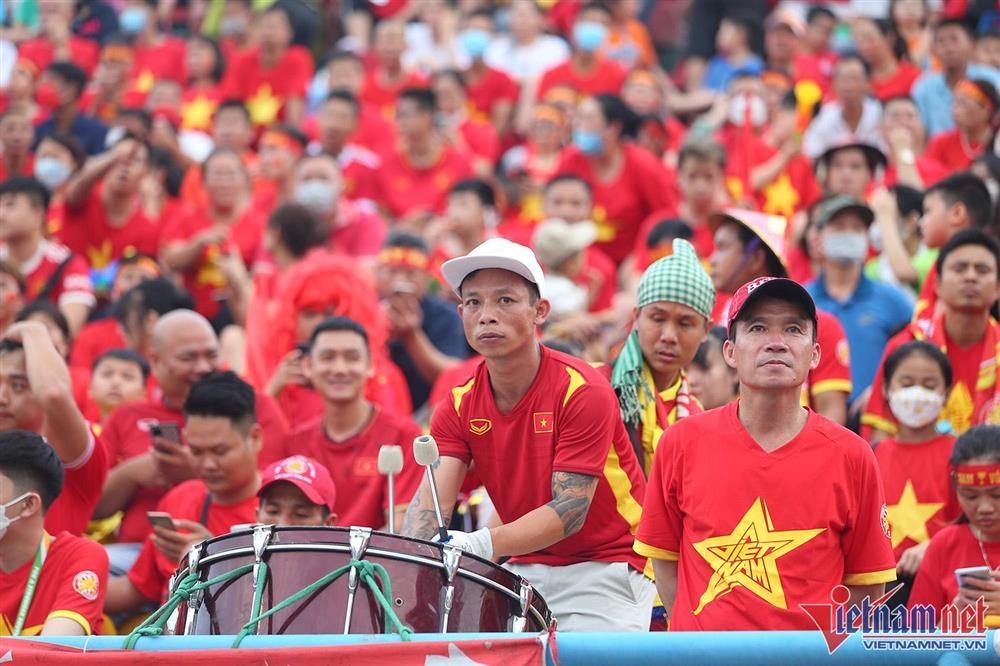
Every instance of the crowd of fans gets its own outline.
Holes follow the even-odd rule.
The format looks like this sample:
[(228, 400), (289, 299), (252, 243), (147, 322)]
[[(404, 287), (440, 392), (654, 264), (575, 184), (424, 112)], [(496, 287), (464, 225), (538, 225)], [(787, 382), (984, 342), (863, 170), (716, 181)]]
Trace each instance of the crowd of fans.
[[(0, 478), (14, 479), (19, 459), (66, 470), (39, 495), (46, 528), (103, 542), (113, 582), (99, 552), (51, 554), (85, 560), (92, 578), (72, 582), (90, 606), (35, 631), (98, 630), (102, 609), (115, 617), (156, 601), (186, 547), (233, 525), (281, 515), (284, 523), (384, 526), (388, 512), (403, 509), (421, 481), (410, 454), (397, 486), (402, 507), (390, 507), (376, 465), (378, 446), (396, 442), (407, 450), (435, 409), (481, 362), (466, 337), (441, 265), (498, 236), (531, 247), (544, 271), (552, 314), (539, 331), (543, 344), (610, 369), (628, 342), (642, 274), (690, 240), (718, 295), (708, 323), (726, 325), (733, 292), (751, 279), (789, 276), (806, 287), (817, 307), (822, 358), (807, 380), (802, 403), (876, 444), (901, 575), (914, 576), (935, 533), (963, 511), (948, 472), (954, 438), (981, 424), (1000, 423), (1000, 12), (976, 0), (642, 2), (639, 0), (384, 0), (306, 3), (299, 0), (0, 0), (0, 429), (43, 433), (58, 462), (24, 436), (0, 452)], [(681, 376), (705, 411), (732, 402), (739, 394), (735, 370), (725, 363), (723, 327), (693, 332), (664, 378)], [(309, 503), (289, 493), (257, 499), (256, 469), (301, 483)], [(646, 470), (662, 430), (685, 414), (676, 406), (643, 440)], [(1000, 460), (998, 446), (980, 444), (966, 458)], [(170, 513), (176, 529), (150, 526), (147, 511)], [(8, 517), (20, 492), (0, 486)], [(229, 432), (212, 432), (210, 415), (232, 422)], [(474, 469), (462, 500), (477, 504)]]

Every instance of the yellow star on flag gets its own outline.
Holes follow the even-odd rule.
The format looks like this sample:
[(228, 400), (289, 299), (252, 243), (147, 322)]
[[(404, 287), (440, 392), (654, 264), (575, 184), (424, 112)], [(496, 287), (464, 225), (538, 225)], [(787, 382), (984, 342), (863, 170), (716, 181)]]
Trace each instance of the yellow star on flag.
[(948, 421), (951, 425), (953, 433), (958, 434), (963, 433), (971, 427), (974, 404), (971, 394), (964, 381), (956, 381), (950, 393), (939, 419)]
[(799, 194), (793, 186), (787, 172), (783, 171), (777, 178), (766, 186), (763, 190), (765, 201), (762, 211), (773, 215), (780, 215), (786, 218), (791, 219), (800, 200)]
[(274, 122), (282, 105), (282, 100), (274, 96), (270, 84), (264, 83), (259, 87), (254, 95), (246, 100), (246, 106), (250, 113), (252, 121), (257, 125), (268, 125)]
[(210, 130), (212, 118), (218, 103), (203, 95), (199, 95), (192, 100), (186, 103), (182, 107), (182, 128), (187, 129)]
[(943, 507), (945, 503), (919, 503), (911, 480), (907, 480), (897, 504), (887, 506), (887, 518), (891, 527), (891, 536), (893, 549), (908, 537), (919, 544), (928, 541), (930, 537), (927, 528), (927, 521), (931, 518)]
[(152, 87), (155, 80), (154, 76), (150, 69), (146, 68), (137, 78), (135, 84), (135, 89), (142, 93), (148, 93)]
[(776, 560), (823, 532), (825, 528), (783, 531), (775, 531), (765, 502), (758, 497), (729, 535), (708, 538), (692, 546), (707, 561), (714, 571), (694, 613), (699, 614), (709, 602), (737, 587), (742, 587), (774, 606), (787, 610), (787, 605)]

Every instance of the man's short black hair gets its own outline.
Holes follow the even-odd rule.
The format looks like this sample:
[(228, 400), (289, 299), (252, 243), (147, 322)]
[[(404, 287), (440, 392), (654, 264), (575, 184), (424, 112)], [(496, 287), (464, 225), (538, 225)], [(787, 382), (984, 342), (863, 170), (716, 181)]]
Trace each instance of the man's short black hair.
[(402, 90), (399, 95), (397, 102), (397, 106), (402, 100), (410, 100), (417, 106), (420, 111), (430, 114), (435, 112), (437, 105), (437, 97), (433, 90), (427, 87), (409, 87)]
[(360, 323), (348, 317), (340, 316), (334, 316), (323, 320), (313, 331), (308, 342), (310, 351), (314, 346), (316, 341), (321, 334), (328, 332), (346, 331), (355, 333), (361, 337), (364, 343), (365, 349), (370, 352), (370, 345), (368, 333)]
[(330, 241), (330, 229), (317, 218), (310, 209), (300, 204), (290, 202), (282, 204), (273, 210), (268, 218), (267, 227), (277, 232), (282, 243), (296, 259), (304, 257), (311, 249), (324, 246)]
[(34, 208), (39, 208), (44, 211), (48, 209), (50, 201), (50, 193), (48, 189), (45, 185), (35, 178), (30, 176), (12, 176), (0, 182), (0, 196), (11, 194), (21, 194), (26, 195)]
[(344, 49), (338, 49), (331, 52), (327, 57), (326, 64), (328, 65), (338, 61), (351, 61), (363, 67), (363, 62), (360, 56), (352, 51)]
[(37, 492), (41, 497), (43, 509), (47, 510), (59, 495), (63, 487), (64, 475), (63, 465), (53, 448), (38, 434), (22, 430), (13, 430), (0, 433), (0, 473), (12, 479), (15, 489), (15, 497), (27, 492)]
[(941, 370), (946, 389), (951, 388), (953, 381), (953, 373), (950, 361), (947, 356), (938, 346), (923, 340), (916, 340), (906, 343), (895, 349), (884, 361), (882, 372), (883, 384), (887, 391), (892, 378), (899, 364), (911, 355), (923, 355), (936, 363)]
[(183, 406), (185, 419), (192, 417), (220, 417), (228, 419), (235, 427), (241, 428), (244, 432), (256, 421), (255, 406), (256, 401), (254, 389), (232, 371), (222, 371), (208, 374), (193, 385)]
[(248, 109), (242, 100), (233, 98), (229, 98), (220, 102), (213, 115), (213, 118), (218, 116), (222, 112), (228, 110), (236, 110), (240, 112), (248, 124), (252, 124), (252, 118)]
[(71, 334), (68, 322), (65, 317), (56, 305), (50, 301), (36, 299), (23, 307), (16, 315), (16, 321), (20, 322), (28, 320), (31, 316), (40, 313), (50, 318), (62, 334), (67, 343), (71, 342)]
[(194, 309), (194, 304), (190, 295), (168, 278), (158, 277), (146, 280), (128, 290), (119, 299), (115, 307), (115, 313), (119, 322), (126, 324), (130, 315), (140, 320), (144, 320), (148, 313), (154, 312), (161, 316), (174, 310), (183, 309)]
[(69, 84), (75, 89), (74, 98), (79, 98), (85, 88), (87, 81), (87, 76), (84, 70), (72, 62), (66, 61), (57, 61), (51, 63), (46, 67), (46, 71), (51, 73), (62, 79)]
[(932, 194), (939, 194), (950, 207), (958, 202), (964, 205), (973, 227), (982, 229), (990, 226), (993, 221), (993, 206), (989, 191), (984, 183), (978, 176), (966, 171), (953, 174), (929, 187), (924, 194), (925, 199)]
[(341, 102), (347, 104), (351, 109), (354, 115), (358, 116), (360, 112), (360, 107), (359, 102), (355, 95), (349, 90), (345, 88), (337, 88), (329, 92), (324, 103), (335, 102)]
[(122, 348), (113, 348), (99, 355), (92, 364), (91, 369), (91, 373), (95, 372), (102, 362), (109, 360), (116, 360), (133, 363), (137, 365), (142, 375), (144, 382), (147, 381), (150, 373), (150, 367), (146, 359), (136, 352), (130, 349)]
[(935, 269), (940, 277), (944, 263), (949, 255), (962, 246), (975, 245), (986, 248), (994, 257), (998, 271), (1000, 271), (1000, 244), (994, 238), (978, 228), (968, 228), (955, 233), (941, 248), (935, 263)]
[(459, 70), (451, 68), (436, 71), (432, 76), (432, 81), (443, 78), (451, 78), (463, 91), (467, 89), (467, 84), (464, 75)]
[(475, 178), (467, 178), (459, 181), (452, 186), (449, 195), (453, 195), (461, 193), (471, 193), (475, 195), (483, 207), (495, 207), (496, 203), (496, 195), (491, 185), (484, 180)]
[(935, 23), (932, 30), (935, 33), (944, 28), (951, 27), (955, 27), (960, 29), (967, 34), (970, 39), (975, 39), (975, 33), (972, 24), (963, 18), (959, 17), (954, 17), (952, 18), (942, 18)]
[(542, 193), (547, 194), (552, 187), (564, 182), (570, 182), (579, 184), (586, 190), (588, 197), (593, 198), (593, 193), (591, 185), (583, 178), (578, 175), (571, 173), (560, 173), (549, 179), (545, 184)]
[(834, 76), (836, 75), (836, 71), (845, 64), (852, 61), (860, 63), (865, 73), (866, 78), (870, 78), (872, 74), (871, 66), (857, 51), (849, 51), (849, 52), (842, 54), (834, 66)]
[(655, 224), (648, 234), (645, 242), (647, 249), (655, 248), (669, 239), (679, 238), (690, 241), (693, 237), (693, 231), (689, 224), (683, 220), (678, 218), (667, 218), (659, 221)]
[(52, 141), (58, 144), (70, 152), (76, 168), (81, 168), (87, 158), (87, 155), (80, 143), (73, 135), (57, 131), (43, 137), (39, 140), (38, 145), (45, 141)]
[(140, 124), (147, 135), (151, 132), (153, 123), (152, 114), (146, 109), (139, 107), (125, 107), (120, 110), (117, 115), (117, 120), (132, 118), (136, 119)]
[(388, 234), (382, 246), (384, 248), (404, 248), (417, 250), (425, 254), (430, 252), (429, 246), (422, 236), (410, 232), (399, 230), (394, 230)]
[(807, 12), (806, 17), (806, 23), (811, 24), (819, 18), (824, 17), (836, 21), (836, 16), (829, 8), (823, 5), (811, 6)]

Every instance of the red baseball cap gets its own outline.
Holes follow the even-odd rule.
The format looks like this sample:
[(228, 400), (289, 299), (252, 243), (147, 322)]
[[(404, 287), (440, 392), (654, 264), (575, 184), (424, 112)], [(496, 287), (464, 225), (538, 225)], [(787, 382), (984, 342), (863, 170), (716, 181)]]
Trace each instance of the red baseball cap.
[(297, 455), (286, 458), (271, 465), (265, 471), (260, 489), (257, 493), (260, 497), (271, 484), (281, 481), (287, 481), (300, 489), (307, 498), (316, 504), (325, 505), (333, 513), (335, 509), (336, 489), (327, 467), (306, 456)]
[(730, 304), (727, 326), (727, 332), (731, 335), (733, 326), (747, 307), (762, 297), (769, 297), (793, 303), (803, 308), (813, 323), (815, 329), (817, 322), (816, 307), (812, 298), (803, 286), (791, 279), (774, 277), (759, 277), (741, 286), (734, 295)]

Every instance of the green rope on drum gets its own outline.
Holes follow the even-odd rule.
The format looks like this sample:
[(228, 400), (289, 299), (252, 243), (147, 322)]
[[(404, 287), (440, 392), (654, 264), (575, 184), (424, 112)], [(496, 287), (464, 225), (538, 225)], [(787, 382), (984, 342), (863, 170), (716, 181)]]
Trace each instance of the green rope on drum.
[[(122, 649), (129, 650), (135, 649), (135, 645), (141, 637), (162, 635), (164, 626), (171, 615), (181, 603), (187, 601), (193, 593), (209, 587), (244, 575), (252, 571), (254, 564), (248, 564), (224, 573), (203, 582), (198, 582), (198, 573), (190, 572), (180, 581), (168, 600), (130, 633), (125, 639)], [(259, 598), (254, 594), (259, 607)]]
[[(391, 582), (388, 572), (382, 565), (361, 560), (352, 560), (349, 563), (330, 572), (290, 596), (267, 611), (259, 615), (252, 608), (251, 617), (236, 636), (232, 648), (238, 648), (245, 637), (255, 632), (259, 623), (263, 620), (330, 584), (352, 569), (357, 569), (360, 579), (369, 587), (382, 608), (386, 620), (385, 633), (397, 632), (404, 641), (409, 641), (413, 632), (410, 628), (403, 625), (392, 606), (391, 599), (392, 595)], [(255, 595), (254, 604), (259, 612), (259, 598), (263, 586), (259, 584)]]

